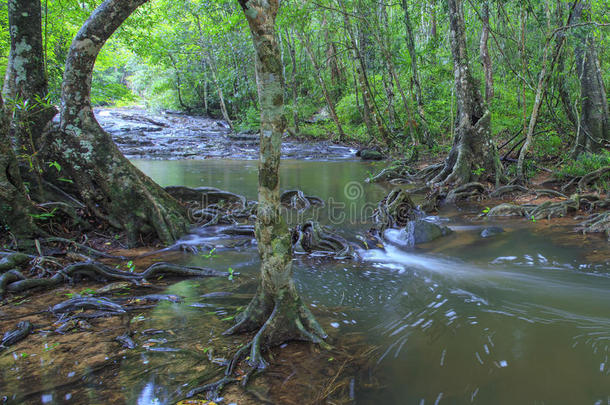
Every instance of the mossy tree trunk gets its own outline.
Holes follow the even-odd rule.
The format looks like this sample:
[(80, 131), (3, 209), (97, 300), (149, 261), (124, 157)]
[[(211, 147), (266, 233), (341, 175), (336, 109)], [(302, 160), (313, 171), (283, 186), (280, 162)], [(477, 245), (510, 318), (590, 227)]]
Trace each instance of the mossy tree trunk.
[[(610, 146), (610, 118), (607, 97), (597, 52), (597, 47), (593, 30), (589, 27), (580, 27), (575, 29), (575, 36), (576, 44), (574, 52), (577, 71), (581, 86), (581, 115), (578, 129), (572, 152), (575, 158), (583, 152), (599, 152), (602, 148)], [(590, 20), (591, 7), (590, 1), (579, 1), (574, 10), (574, 22), (578, 23), (582, 21), (586, 22)]]
[(246, 309), (237, 318), (236, 324), (225, 333), (230, 334), (258, 330), (252, 341), (247, 347), (250, 351), (249, 363), (255, 368), (264, 368), (266, 364), (261, 354), (261, 349), (291, 340), (303, 340), (315, 342), (321, 342), (326, 335), (297, 293), (292, 277), (292, 246), (290, 232), (280, 212), (280, 182), (279, 173), (281, 138), (286, 125), (284, 114), (283, 79), (280, 53), (275, 32), (275, 20), (280, 0), (239, 0), (250, 27), (256, 53), (255, 66), (261, 116), (260, 152), (259, 161), (259, 184), (258, 193), (259, 203), (255, 230), (261, 262), (261, 281), (257, 293)]
[(1, 232), (5, 234), (10, 233), (17, 239), (33, 237), (35, 231), (35, 227), (31, 216), (29, 215), (32, 211), (32, 204), (28, 199), (26, 195), (26, 191), (21, 178), (16, 158), (9, 139), (8, 132), (8, 120), (4, 109), (2, 97), (0, 95), (0, 220)]
[(90, 99), (90, 94), (93, 68), (98, 54), (105, 42), (133, 11), (148, 0), (106, 0), (92, 14), (82, 27), (72, 42), (67, 58), (62, 90), (60, 127), (47, 134), (45, 154), (58, 161), (73, 181), (80, 197), (96, 215), (125, 232), (131, 245), (135, 244), (140, 234), (154, 233), (163, 243), (171, 243), (187, 230), (188, 223), (186, 209), (127, 160), (114, 143), (110, 135), (101, 128), (94, 116)]
[(13, 136), (17, 142), (19, 153), (30, 156), (32, 165), (40, 170), (40, 164), (36, 158), (37, 145), (43, 129), (57, 112), (55, 108), (46, 104), (44, 100), (47, 95), (48, 87), (45, 66), (41, 22), (41, 2), (37, 0), (8, 0), (9, 28), (11, 43), (4, 85), (4, 95), (13, 112), (12, 121)]
[(491, 138), (491, 115), (472, 76), (468, 61), (462, 0), (448, 0), (450, 25), (451, 47), (454, 64), (454, 76), (457, 101), (457, 112), (455, 133), (452, 148), (445, 162), (443, 170), (433, 179), (432, 183), (444, 185), (458, 185), (485, 179), (495, 179), (497, 183), (502, 169), (496, 148)]

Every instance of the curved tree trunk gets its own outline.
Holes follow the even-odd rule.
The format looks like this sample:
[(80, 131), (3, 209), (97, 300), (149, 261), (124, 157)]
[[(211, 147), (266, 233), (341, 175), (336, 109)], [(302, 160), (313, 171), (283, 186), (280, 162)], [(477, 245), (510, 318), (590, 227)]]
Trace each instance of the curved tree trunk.
[(454, 61), (454, 76), (457, 99), (457, 113), (455, 134), (452, 148), (445, 162), (444, 168), (432, 181), (433, 183), (450, 184), (458, 185), (487, 178), (494, 178), (497, 183), (502, 170), (496, 148), (491, 138), (490, 121), (490, 113), (486, 106), (470, 72), (468, 62), (463, 11), (461, 0), (448, 0), (449, 10), (451, 42), (451, 48)]
[(309, 310), (302, 302), (297, 292), (292, 279), (292, 251), (291, 234), (280, 212), (279, 171), (281, 138), (286, 125), (284, 113), (282, 65), (275, 30), (275, 19), (279, 6), (279, 0), (239, 0), (250, 27), (256, 53), (255, 64), (261, 114), (261, 129), (259, 167), (258, 209), (256, 227), (256, 236), (261, 262), (261, 283), (257, 293), (244, 312), (238, 316), (236, 325), (224, 333), (229, 334), (259, 329), (249, 346), (250, 352), (249, 362), (252, 367), (263, 368), (267, 365), (262, 357), (260, 349), (290, 340), (306, 340), (320, 343), (325, 335)]
[(0, 95), (0, 220), (1, 232), (5, 234), (10, 233), (16, 238), (29, 238), (34, 235), (36, 229), (30, 216), (32, 204), (26, 197), (26, 192), (19, 171), (17, 161), (8, 136), (8, 120), (5, 113), (2, 97)]
[[(610, 118), (606, 93), (595, 42), (592, 30), (587, 27), (576, 28), (575, 37), (577, 42), (575, 48), (575, 62), (581, 86), (581, 118), (575, 142), (571, 153), (575, 157), (584, 152), (599, 152), (602, 148), (610, 146)], [(583, 14), (589, 15), (591, 6), (587, 0), (578, 2), (574, 10), (574, 20), (577, 24), (582, 18)]]
[(41, 22), (41, 4), (39, 0), (8, 0), (9, 30), (11, 36), (11, 44), (4, 86), (4, 96), (19, 106), (14, 109), (13, 120), (14, 137), (20, 150), (32, 158), (32, 164), (36, 166), (37, 171), (41, 168), (36, 159), (36, 152), (40, 137), (44, 128), (57, 112), (55, 108), (44, 104), (48, 89), (44, 58)]
[(185, 209), (159, 186), (136, 168), (125, 158), (114, 143), (110, 135), (103, 130), (95, 119), (90, 100), (92, 73), (96, 58), (104, 43), (132, 12), (147, 0), (106, 0), (92, 14), (82, 27), (72, 42), (67, 59), (62, 90), (60, 128), (47, 134), (45, 154), (58, 161), (74, 182), (80, 196), (91, 210), (114, 226), (125, 231), (131, 245), (135, 244), (140, 233), (155, 233), (162, 242), (171, 243), (187, 230), (188, 222)]

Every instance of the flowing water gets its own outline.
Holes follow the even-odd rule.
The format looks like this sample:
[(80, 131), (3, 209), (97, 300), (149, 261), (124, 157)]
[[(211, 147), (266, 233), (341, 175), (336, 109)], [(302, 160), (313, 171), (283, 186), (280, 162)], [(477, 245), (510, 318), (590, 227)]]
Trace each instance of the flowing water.
[[(331, 313), (330, 327), (344, 333), (356, 331), (364, 333), (369, 341), (381, 347), (374, 372), (386, 384), (383, 389), (356, 388), (356, 403), (415, 404), (460, 403), (501, 404), (529, 403), (562, 404), (610, 404), (610, 248), (604, 240), (574, 234), (569, 226), (517, 220), (491, 223), (477, 219), (474, 208), (441, 212), (456, 233), (421, 247), (401, 250), (392, 246), (361, 252), (362, 261), (340, 262), (296, 260), (295, 276), (302, 296), (316, 307), (341, 308), (340, 312)], [(353, 241), (354, 230), (367, 230), (369, 209), (387, 192), (382, 186), (353, 181), (366, 178), (372, 166), (358, 162), (322, 162), (284, 161), (282, 165), (282, 184), (285, 189), (297, 188), (332, 202), (317, 214), (321, 222), (331, 225)], [(204, 161), (136, 161), (137, 166), (163, 185), (180, 184), (191, 186), (210, 185), (256, 198), (256, 166), (254, 162), (208, 160)], [(238, 252), (219, 252), (220, 267), (231, 265), (244, 274), (257, 275), (256, 248), (250, 247)], [(506, 232), (487, 239), (479, 237), (481, 228), (500, 224)]]
[[(580, 236), (564, 221), (484, 220), (477, 217), (480, 207), (444, 208), (439, 217), (456, 232), (430, 243), (412, 248), (380, 247), (360, 251), (361, 260), (334, 261), (323, 258), (295, 257), (295, 281), (305, 301), (310, 304), (335, 342), (351, 332), (363, 334), (367, 343), (378, 346), (369, 375), (356, 380), (352, 390), (355, 404), (610, 404), (610, 246), (603, 238)], [(205, 366), (201, 359), (228, 355), (208, 351), (235, 313), (247, 303), (256, 286), (259, 260), (253, 243), (231, 243), (199, 229), (187, 238), (190, 244), (217, 248), (213, 256), (169, 252), (162, 258), (241, 273), (234, 279), (187, 280), (168, 286), (166, 292), (184, 297), (181, 303), (164, 302), (130, 321), (131, 329), (136, 332), (138, 348), (102, 358), (118, 346), (112, 339), (124, 329), (107, 325), (104, 346), (88, 347), (81, 334), (65, 335), (59, 347), (45, 343), (34, 362), (26, 363), (18, 352), (0, 355), (1, 387), (13, 387), (11, 392), (1, 393), (9, 403), (101, 403), (168, 404), (175, 392), (183, 392), (212, 377), (222, 366)], [(281, 169), (282, 189), (298, 189), (325, 200), (325, 207), (288, 218), (292, 224), (313, 216), (354, 242), (356, 234), (370, 228), (370, 213), (389, 189), (362, 181), (380, 165), (345, 159), (344, 155), (332, 161), (282, 160)], [(255, 160), (208, 159), (204, 160), (133, 160), (134, 164), (162, 185), (213, 186), (256, 199), (257, 169)], [(482, 229), (491, 225), (502, 226), (505, 232), (487, 239), (479, 236)], [(42, 300), (58, 302), (60, 292), (49, 292)], [(46, 342), (42, 333), (32, 338), (32, 345)], [(235, 286), (238, 292), (227, 298), (221, 293)], [(88, 364), (89, 359), (102, 356), (97, 367)]]

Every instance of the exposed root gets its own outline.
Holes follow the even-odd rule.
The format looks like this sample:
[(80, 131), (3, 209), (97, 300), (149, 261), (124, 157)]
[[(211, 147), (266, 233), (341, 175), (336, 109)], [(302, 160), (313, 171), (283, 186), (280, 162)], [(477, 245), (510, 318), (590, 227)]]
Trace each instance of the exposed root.
[(444, 199), (448, 202), (457, 202), (457, 201), (469, 199), (473, 197), (479, 197), (487, 190), (483, 184), (476, 182), (472, 182), (463, 185), (451, 190), (447, 195), (448, 196)]
[[(230, 273), (197, 267), (191, 267), (181, 266), (169, 263), (156, 263), (152, 265), (143, 272), (139, 273), (133, 273), (119, 270), (96, 262), (89, 261), (71, 264), (55, 273), (51, 278), (25, 278), (19, 273), (11, 273), (13, 276), (6, 276), (6, 290), (13, 292), (20, 292), (39, 287), (46, 288), (52, 288), (68, 280), (72, 280), (76, 277), (87, 277), (96, 280), (120, 280), (138, 283), (162, 274), (175, 275), (185, 277), (227, 277)], [(2, 287), (2, 282), (0, 282), (0, 287)], [(0, 292), (5, 292), (1, 288)]]
[(296, 252), (313, 254), (317, 256), (322, 255), (332, 256), (337, 259), (350, 258), (355, 257), (355, 252), (351, 245), (342, 237), (336, 233), (314, 221), (308, 221), (303, 224), (295, 227), (292, 233), (292, 242), (294, 251)]
[(610, 173), (610, 166), (606, 166), (587, 174), (582, 177), (578, 183), (578, 190), (585, 190), (588, 185), (595, 182), (600, 179), (608, 173)]
[(508, 194), (518, 192), (528, 192), (529, 190), (525, 187), (521, 185), (518, 185), (514, 184), (512, 185), (508, 185), (497, 188), (492, 192), (490, 193), (490, 197), (495, 198), (499, 198), (506, 194)]
[(297, 211), (301, 212), (306, 210), (312, 206), (317, 206), (324, 207), (324, 201), (318, 197), (305, 195), (301, 190), (289, 190), (282, 193), (280, 197), (280, 202), (284, 207), (297, 210)]
[(126, 260), (127, 258), (123, 256), (117, 256), (108, 254), (104, 252), (99, 251), (88, 246), (81, 244), (69, 239), (57, 237), (44, 238), (44, 242), (58, 242), (68, 244), (73, 246), (77, 249), (86, 253), (87, 255), (95, 257), (109, 258), (113, 259)]
[(605, 211), (605, 212), (594, 214), (590, 216), (587, 220), (581, 223), (578, 229), (585, 233), (605, 233), (610, 243), (610, 211)]
[(234, 377), (236, 367), (245, 359), (249, 368), (241, 382), (245, 386), (253, 374), (266, 369), (269, 365), (262, 355), (264, 350), (288, 341), (301, 340), (323, 345), (327, 335), (306, 306), (302, 302), (295, 290), (289, 289), (278, 292), (274, 298), (262, 292), (257, 293), (248, 306), (236, 319), (236, 324), (222, 334), (229, 335), (256, 330), (252, 340), (238, 350), (227, 366), (224, 377), (217, 381), (192, 390), (187, 393), (187, 397), (206, 392), (217, 396), (224, 386), (239, 380)]
[(421, 217), (424, 214), (416, 208), (408, 193), (400, 189), (394, 189), (382, 200), (381, 200), (373, 214), (373, 220), (381, 232), (388, 228), (400, 228), (405, 226), (408, 221)]

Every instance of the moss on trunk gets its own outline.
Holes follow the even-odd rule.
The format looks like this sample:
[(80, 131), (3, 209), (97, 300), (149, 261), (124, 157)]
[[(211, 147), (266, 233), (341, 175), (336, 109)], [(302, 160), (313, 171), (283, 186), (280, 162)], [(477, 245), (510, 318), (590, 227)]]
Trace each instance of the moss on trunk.
[(104, 43), (132, 12), (147, 0), (107, 0), (94, 11), (73, 40), (67, 59), (62, 90), (61, 117), (60, 126), (47, 133), (44, 154), (51, 160), (57, 160), (72, 180), (80, 197), (94, 213), (114, 226), (125, 231), (131, 245), (135, 244), (140, 233), (154, 233), (164, 243), (172, 243), (187, 230), (188, 222), (185, 208), (128, 161), (115, 145), (110, 135), (103, 130), (95, 119), (91, 105), (90, 96), (92, 73), (96, 58)]

